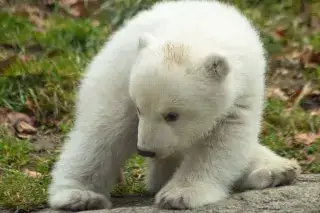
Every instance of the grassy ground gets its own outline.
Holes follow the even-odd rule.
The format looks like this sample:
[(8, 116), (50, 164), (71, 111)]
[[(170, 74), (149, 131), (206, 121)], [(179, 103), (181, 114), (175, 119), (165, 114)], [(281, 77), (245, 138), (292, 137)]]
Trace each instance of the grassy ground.
[[(96, 18), (77, 18), (64, 14), (59, 9), (51, 11), (36, 20), (23, 13), (0, 9), (0, 107), (11, 109), (16, 112), (23, 112), (30, 116), (34, 116), (39, 134), (34, 140), (20, 139), (10, 134), (11, 130), (2, 125), (0, 129), (0, 207), (29, 210), (45, 207), (46, 187), (50, 180), (49, 172), (58, 154), (63, 137), (69, 130), (72, 125), (74, 100), (74, 93), (85, 66), (91, 58), (99, 49), (107, 36), (127, 17), (131, 16), (141, 9), (150, 5), (152, 1), (110, 1), (112, 5), (106, 8), (109, 12), (107, 17), (103, 17), (104, 22), (97, 24)], [(310, 58), (303, 57), (303, 65), (297, 63), (296, 55), (303, 52), (308, 46), (320, 50), (320, 27), (315, 25), (313, 20), (320, 24), (320, 3), (309, 3), (310, 8), (302, 11), (300, 4), (287, 0), (279, 4), (271, 2), (258, 4), (257, 1), (234, 1), (254, 22), (261, 30), (264, 43), (269, 54), (268, 86), (270, 90), (277, 91), (268, 96), (261, 135), (261, 141), (281, 155), (298, 159), (306, 173), (320, 173), (320, 140), (316, 137), (320, 127), (319, 113), (307, 111), (301, 108), (299, 104), (301, 99), (305, 100), (308, 96), (304, 92), (307, 88), (308, 82), (312, 83), (312, 92), (320, 89), (320, 60), (313, 64)], [(127, 183), (115, 187), (113, 194), (144, 193), (143, 183), (144, 175), (144, 161), (140, 157), (134, 156), (129, 160), (124, 169)], [(0, 126), (2, 121), (0, 112)]]

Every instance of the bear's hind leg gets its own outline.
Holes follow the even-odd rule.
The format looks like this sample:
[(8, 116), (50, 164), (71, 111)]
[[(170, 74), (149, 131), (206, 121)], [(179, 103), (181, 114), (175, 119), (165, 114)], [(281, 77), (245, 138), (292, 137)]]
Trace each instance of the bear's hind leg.
[(275, 153), (268, 148), (260, 144), (257, 144), (257, 149), (254, 156), (252, 161), (245, 174), (236, 184), (235, 189), (242, 191), (250, 189), (260, 189), (279, 186), (284, 185), (288, 185), (292, 183), (297, 177), (301, 171), (300, 167), (297, 161), (293, 159), (288, 159), (280, 156)]

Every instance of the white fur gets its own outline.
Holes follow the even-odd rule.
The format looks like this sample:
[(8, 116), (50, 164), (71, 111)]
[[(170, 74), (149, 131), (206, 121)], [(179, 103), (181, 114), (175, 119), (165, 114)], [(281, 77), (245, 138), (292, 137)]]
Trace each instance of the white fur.
[[(157, 3), (149, 10), (143, 11), (127, 22), (122, 28), (115, 32), (89, 66), (81, 84), (78, 96), (76, 120), (73, 128), (52, 173), (53, 181), (49, 188), (49, 204), (54, 209), (81, 210), (103, 208), (111, 208), (109, 193), (120, 168), (128, 157), (138, 149), (155, 152), (157, 157), (149, 160), (148, 188), (156, 194), (156, 204), (163, 208), (194, 208), (226, 198), (232, 189), (258, 189), (291, 183), (299, 172), (299, 166), (296, 161), (282, 158), (258, 143), (259, 130), (264, 98), (265, 71), (266, 65), (263, 47), (257, 33), (247, 19), (233, 7), (213, 1), (177, 1)], [(163, 116), (172, 111), (180, 116), (173, 122), (166, 122)], [(137, 117), (136, 108), (139, 108), (140, 113)]]

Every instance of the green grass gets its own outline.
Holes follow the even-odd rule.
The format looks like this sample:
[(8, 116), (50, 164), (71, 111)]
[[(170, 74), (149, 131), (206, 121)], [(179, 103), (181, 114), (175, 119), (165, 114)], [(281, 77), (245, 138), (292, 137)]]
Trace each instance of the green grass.
[[(54, 161), (54, 153), (47, 151), (41, 155), (33, 151), (29, 141), (23, 140), (19, 140), (9, 135), (7, 130), (4, 128), (0, 128), (0, 151), (1, 155), (0, 160), (0, 206), (14, 208), (16, 207), (28, 210), (32, 207), (44, 207), (44, 199), (46, 196), (46, 187), (50, 180), (49, 171)], [(36, 171), (44, 175), (38, 178), (31, 177), (24, 173), (23, 172), (26, 168), (32, 171)]]
[[(129, 17), (151, 4), (154, 0), (144, 0), (140, 1), (109, 1), (113, 4), (107, 8), (108, 13), (99, 13), (99, 18), (103, 17), (103, 24), (96, 26), (92, 24), (92, 19), (74, 18), (62, 15), (58, 10), (43, 21), (47, 24), (44, 33), (38, 32), (33, 24), (25, 17), (0, 11), (0, 61), (14, 54), (20, 56), (25, 55), (32, 59), (26, 61), (19, 59), (14, 62), (0, 74), (0, 107), (6, 107), (17, 111), (35, 115), (42, 131), (55, 129), (56, 134), (66, 134), (72, 125), (75, 95), (76, 89), (85, 67), (92, 57), (99, 49), (109, 34), (121, 24), (124, 19)], [(47, 185), (50, 181), (49, 173), (56, 158), (59, 153), (59, 148), (38, 152), (29, 140), (21, 140), (9, 135), (7, 130), (0, 128), (0, 207), (29, 210), (45, 207)], [(297, 158), (303, 167), (304, 172), (320, 173), (320, 139), (310, 145), (295, 143), (294, 136), (301, 132), (311, 132), (320, 128), (320, 118), (313, 116), (296, 106), (291, 114), (287, 114), (288, 103), (275, 99), (268, 99), (264, 116), (263, 129), (261, 136), (261, 141), (273, 150), (283, 156)], [(313, 30), (310, 34), (303, 23), (291, 24), (298, 11), (299, 4), (292, 5), (289, 0), (277, 4), (272, 1), (261, 3), (257, 1), (235, 1), (262, 31), (263, 40), (270, 57), (283, 52), (288, 48), (294, 48), (299, 49), (304, 46), (311, 45), (315, 48), (320, 48), (320, 33)], [(145, 172), (143, 159), (134, 155), (127, 163), (124, 169), (127, 184), (114, 186), (113, 195), (145, 193), (143, 181)], [(304, 75), (305, 80), (314, 79), (320, 86), (320, 67), (315, 70), (305, 70)], [(277, 39), (272, 35), (278, 25), (282, 25), (287, 29), (284, 38)], [(30, 177), (23, 172), (25, 168), (42, 173), (41, 177), (36, 178)], [(312, 8), (315, 12), (319, 8), (319, 4), (314, 3)], [(310, 156), (316, 157), (314, 161), (308, 162)], [(13, 47), (8, 49), (8, 43)]]
[[(307, 112), (298, 107), (289, 114), (287, 112), (285, 103), (279, 100), (269, 99), (266, 108), (264, 115), (263, 130), (261, 136), (261, 142), (269, 147), (277, 153), (282, 156), (299, 160), (304, 173), (320, 173), (320, 139), (309, 145), (298, 143), (293, 139), (295, 135), (301, 132), (317, 132), (320, 126), (320, 116), (312, 116)], [(307, 163), (308, 155), (309, 157), (313, 154), (316, 158), (311, 163)]]
[[(0, 11), (1, 23), (4, 27), (0, 33), (5, 36), (1, 38), (0, 43), (10, 44), (19, 46), (16, 52), (30, 56), (34, 56), (35, 59), (27, 62), (19, 60), (6, 70), (4, 74), (0, 79), (0, 106), (11, 108), (17, 111), (23, 111), (27, 109), (26, 101), (29, 100), (33, 102), (35, 106), (34, 110), (39, 121), (45, 122), (48, 117), (51, 119), (60, 119), (64, 116), (72, 112), (74, 94), (74, 90), (77, 86), (77, 82), (80, 78), (83, 70), (93, 54), (97, 52), (108, 32), (107, 28), (98, 27), (94, 27), (89, 20), (75, 20), (52, 15), (48, 21), (50, 23), (46, 33), (39, 33), (32, 29), (32, 26), (25, 17), (17, 17)], [(35, 44), (44, 50), (37, 53), (30, 53), (25, 49), (29, 46)]]

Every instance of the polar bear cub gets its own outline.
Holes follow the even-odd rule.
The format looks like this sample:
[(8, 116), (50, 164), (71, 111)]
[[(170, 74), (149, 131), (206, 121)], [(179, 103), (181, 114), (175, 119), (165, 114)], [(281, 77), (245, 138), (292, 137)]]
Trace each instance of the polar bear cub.
[(158, 207), (181, 209), (195, 208), (227, 198), (232, 189), (260, 189), (292, 183), (300, 172), (300, 167), (296, 161), (280, 157), (267, 148), (259, 144), (258, 139), (261, 117), (263, 111), (266, 61), (263, 47), (257, 32), (251, 24), (236, 8), (218, 1), (193, 1), (169, 1), (157, 3), (150, 9), (141, 12), (126, 23), (111, 36), (102, 49), (94, 58), (88, 67), (79, 89), (75, 124), (52, 171), (53, 180), (49, 188), (49, 204), (54, 209), (81, 210), (111, 208), (110, 190), (116, 179), (120, 167), (124, 165), (125, 160), (136, 152), (148, 159), (148, 171), (147, 188), (156, 194), (155, 203)]

